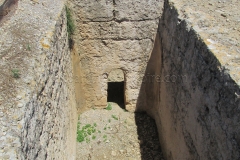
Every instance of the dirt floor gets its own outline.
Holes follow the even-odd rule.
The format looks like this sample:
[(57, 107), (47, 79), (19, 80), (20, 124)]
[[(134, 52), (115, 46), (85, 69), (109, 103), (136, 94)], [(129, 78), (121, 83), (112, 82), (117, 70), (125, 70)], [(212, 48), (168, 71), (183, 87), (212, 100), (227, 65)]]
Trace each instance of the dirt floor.
[(117, 159), (122, 160), (163, 160), (163, 158), (159, 142), (157, 130), (154, 120), (147, 115), (143, 113), (136, 113), (136, 114), (128, 112), (119, 107), (116, 103), (112, 103), (105, 109), (95, 109), (87, 111), (80, 115), (79, 119), (78, 134), (78, 138), (81, 142), (77, 142), (77, 160), (102, 160), (100, 159), (115, 160)]

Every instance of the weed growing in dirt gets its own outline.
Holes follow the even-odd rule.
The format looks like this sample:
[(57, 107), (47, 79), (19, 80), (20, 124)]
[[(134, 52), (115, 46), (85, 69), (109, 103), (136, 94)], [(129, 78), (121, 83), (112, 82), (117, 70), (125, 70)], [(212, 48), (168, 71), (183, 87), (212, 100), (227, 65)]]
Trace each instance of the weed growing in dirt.
[(106, 109), (107, 110), (112, 110), (112, 107), (110, 103), (109, 102), (107, 106)]
[(31, 47), (29, 43), (27, 46), (27, 50), (30, 51), (31, 51)]
[(86, 138), (86, 143), (90, 143), (90, 138)]
[(105, 135), (103, 137), (105, 143), (107, 140), (107, 135)]
[[(80, 123), (78, 123), (77, 128), (77, 140), (78, 142), (82, 142), (86, 140), (87, 143), (91, 142), (90, 141), (89, 135), (90, 136), (94, 133), (96, 132), (96, 126), (97, 126), (95, 122), (93, 125), (89, 124), (87, 124), (80, 129)], [(94, 135), (93, 134), (92, 139), (94, 139), (97, 137)]]
[(12, 76), (17, 79), (18, 78), (20, 78), (20, 74), (18, 69), (14, 69), (10, 70), (12, 71)]
[(118, 120), (117, 116), (116, 115), (112, 115), (112, 118), (116, 120)]

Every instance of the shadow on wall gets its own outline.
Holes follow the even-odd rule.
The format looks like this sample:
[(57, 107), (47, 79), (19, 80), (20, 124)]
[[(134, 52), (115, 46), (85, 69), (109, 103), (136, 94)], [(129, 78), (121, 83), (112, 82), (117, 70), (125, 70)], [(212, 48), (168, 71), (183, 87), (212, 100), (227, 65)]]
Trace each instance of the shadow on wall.
[[(240, 156), (240, 108), (240, 97), (239, 99), (240, 91), (239, 87), (230, 76), (227, 70), (223, 67), (215, 56), (208, 48), (206, 44), (199, 37), (193, 29), (187, 29), (187, 25), (185, 21), (179, 19), (177, 10), (166, 1), (162, 18), (160, 20), (158, 32), (156, 36), (154, 47), (143, 78), (137, 102), (136, 112), (145, 112), (155, 119), (158, 131), (160, 142), (165, 159), (238, 159)], [(139, 123), (138, 130), (143, 126)], [(139, 137), (143, 138), (139, 132)]]
[(137, 127), (138, 138), (140, 142), (141, 158), (143, 160), (163, 160), (163, 155), (161, 149), (161, 147), (159, 141), (157, 128), (155, 123), (154, 119), (153, 119), (145, 113), (135, 113), (135, 119)]
[(151, 56), (148, 62), (142, 82), (138, 98), (137, 103), (137, 109), (136, 107), (137, 112), (141, 112), (141, 111), (145, 112), (145, 111), (153, 117), (155, 117), (154, 115), (156, 112), (154, 106), (158, 106), (159, 100), (159, 96), (155, 96), (160, 94), (160, 83), (155, 83), (153, 82), (158, 80), (158, 79), (161, 75), (161, 65), (162, 61), (161, 52), (161, 45), (159, 37), (159, 33), (157, 32), (155, 40), (155, 43), (152, 51)]
[[(160, 87), (159, 83), (154, 83), (154, 78), (156, 78), (151, 76), (154, 75), (159, 75), (161, 71), (161, 54), (160, 48), (161, 50), (161, 44), (159, 38), (159, 33), (157, 33), (153, 50), (152, 51), (151, 56), (147, 65), (144, 77), (143, 77), (140, 91), (137, 102), (137, 106), (136, 110), (135, 119), (137, 127), (138, 137), (140, 141), (141, 155), (141, 159), (144, 160), (148, 160), (153, 159), (162, 160), (163, 158), (162, 150), (159, 142), (157, 126), (153, 118), (155, 118), (157, 113), (154, 106), (158, 106), (159, 104), (159, 97), (160, 91)], [(150, 115), (151, 117), (147, 116)]]

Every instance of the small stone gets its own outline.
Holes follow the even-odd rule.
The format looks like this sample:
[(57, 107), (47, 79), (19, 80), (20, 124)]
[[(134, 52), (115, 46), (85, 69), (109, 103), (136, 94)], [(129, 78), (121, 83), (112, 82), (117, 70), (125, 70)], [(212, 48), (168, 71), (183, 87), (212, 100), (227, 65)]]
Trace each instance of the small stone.
[(118, 154), (114, 151), (112, 151), (111, 154), (112, 156), (116, 156)]
[(4, 126), (7, 126), (7, 123), (4, 121), (3, 121), (0, 123)]
[(21, 145), (21, 143), (20, 142), (11, 143), (13, 144), (13, 147), (20, 147)]
[(4, 157), (3, 155), (3, 159), (9, 159), (11, 157), (9, 155), (5, 155)]
[(21, 114), (17, 114), (16, 116), (15, 114), (13, 118), (18, 121), (20, 121), (22, 118)]
[(33, 3), (39, 3), (38, 0), (32, 0)]
[(22, 129), (22, 125), (20, 124), (19, 123), (17, 127), (20, 129)]
[(17, 106), (18, 108), (22, 108), (23, 106), (23, 104), (22, 103), (18, 103)]
[(7, 127), (2, 127), (2, 131), (5, 132), (7, 131)]
[(221, 16), (226, 17), (228, 16), (224, 13), (222, 13)]
[(124, 152), (124, 150), (119, 150), (120, 154), (123, 154)]
[(127, 118), (126, 121), (127, 125), (132, 126), (134, 125), (134, 120), (133, 120), (129, 118)]
[(21, 100), (23, 98), (19, 95), (15, 98), (17, 98), (17, 100)]

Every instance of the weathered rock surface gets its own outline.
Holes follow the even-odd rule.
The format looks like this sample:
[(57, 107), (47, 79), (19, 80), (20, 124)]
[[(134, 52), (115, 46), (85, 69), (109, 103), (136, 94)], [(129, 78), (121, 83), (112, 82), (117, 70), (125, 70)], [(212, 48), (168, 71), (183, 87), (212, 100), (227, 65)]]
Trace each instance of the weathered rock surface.
[(156, 0), (142, 1), (136, 1), (134, 2), (125, 0), (121, 1), (116, 0), (112, 1), (108, 0), (92, 1), (79, 1), (71, 0), (70, 6), (72, 6), (76, 20), (75, 45), (75, 54), (79, 54), (79, 62), (76, 66), (81, 74), (81, 87), (84, 93), (84, 98), (76, 98), (81, 100), (80, 104), (81, 109), (95, 107), (105, 107), (107, 103), (107, 80), (110, 72), (117, 69), (121, 69), (124, 73), (126, 86), (125, 91), (125, 100), (126, 108), (133, 111), (135, 110), (136, 102), (141, 82), (151, 50), (158, 25), (158, 20), (161, 15), (163, 3), (163, 1)]
[[(109, 1), (87, 2), (72, 1), (72, 5), (77, 19), (76, 45), (75, 52), (80, 55), (79, 67), (81, 72), (81, 81), (85, 96), (81, 105), (88, 108), (98, 106), (105, 106), (107, 94), (107, 81), (109, 73), (116, 69), (122, 69), (125, 75), (126, 83), (126, 108), (133, 111), (137, 102), (137, 111), (146, 111), (155, 118), (158, 127), (160, 139), (166, 159), (239, 159), (239, 142), (238, 137), (240, 128), (239, 123), (239, 64), (238, 59), (239, 45), (238, 41), (239, 35), (238, 22), (239, 10), (235, 7), (240, 4), (236, 1), (197, 1), (191, 2), (186, 0), (182, 1), (165, 1), (163, 13), (161, 9), (162, 2), (158, 1), (118, 1)], [(158, 17), (161, 17), (158, 28), (158, 33), (155, 40), (155, 46), (152, 50), (153, 37), (156, 33)], [(89, 15), (81, 14), (82, 13), (89, 13)], [(80, 10), (77, 6), (82, 6)], [(153, 51), (150, 56), (149, 51)]]
[(12, 15), (0, 22), (1, 27), (0, 30), (0, 102), (0, 123), (1, 127), (0, 134), (0, 159), (9, 159), (13, 160), (18, 159), (74, 159), (75, 155), (76, 131), (76, 116), (74, 94), (72, 83), (72, 62), (68, 44), (64, 1), (46, 1), (44, 0), (40, 2), (36, 1), (19, 1), (17, 8), (14, 15)]
[[(0, 159), (74, 159), (76, 138), (76, 116), (74, 95), (75, 96), (79, 112), (87, 108), (105, 107), (107, 99), (107, 82), (125, 80), (125, 101), (126, 109), (133, 111), (147, 111), (156, 121), (163, 153), (166, 159), (240, 159), (240, 127), (239, 123), (240, 111), (239, 36), (239, 1), (196, 0), (192, 2), (188, 0), (166, 0), (163, 11), (163, 1), (155, 0), (137, 1), (123, 0), (108, 0), (86, 1), (70, 0), (69, 5), (72, 9), (76, 21), (75, 44), (73, 49), (74, 57), (72, 62), (68, 46), (64, 0), (46, 0), (21, 0), (9, 9), (2, 6), (0, 10), (1, 17), (0, 26), (0, 120)], [(131, 150), (122, 150), (108, 152), (114, 157), (120, 154), (131, 153)], [(123, 71), (115, 74), (117, 79), (108, 76), (117, 70)], [(129, 126), (133, 124), (132, 120), (127, 122)], [(73, 82), (75, 86), (75, 94), (73, 87)]]
[[(158, 128), (160, 140), (164, 154), (167, 159), (239, 159), (240, 154), (239, 150), (240, 146), (239, 139), (240, 129), (239, 120), (240, 114), (239, 83), (237, 73), (239, 73), (239, 65), (229, 59), (238, 55), (234, 52), (240, 47), (235, 46), (229, 46), (227, 50), (223, 44), (226, 42), (219, 39), (218, 42), (212, 40), (211, 30), (215, 29), (210, 26), (204, 29), (205, 33), (196, 29), (193, 25), (197, 19), (192, 19), (187, 16), (202, 13), (198, 10), (189, 12), (187, 9), (183, 12), (184, 4), (180, 3), (173, 4), (174, 1), (166, 1), (164, 9), (163, 16), (160, 21), (158, 35), (156, 36), (155, 45), (148, 63), (138, 99), (137, 109), (140, 111), (146, 111), (155, 118)], [(230, 39), (233, 34), (231, 32), (224, 40)], [(234, 67), (228, 64), (229, 63), (234, 64)], [(221, 46), (222, 50), (216, 47)], [(214, 23), (219, 20), (217, 18)]]

